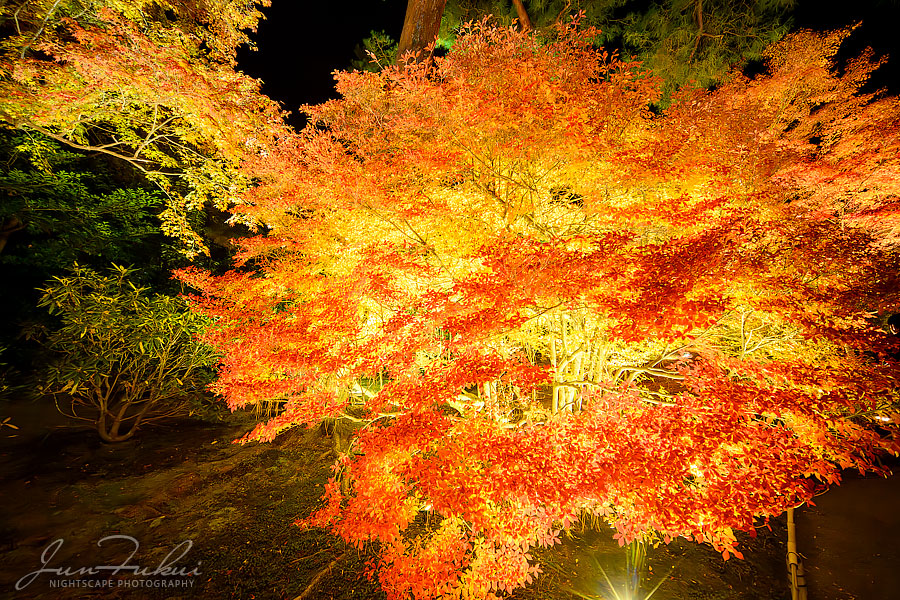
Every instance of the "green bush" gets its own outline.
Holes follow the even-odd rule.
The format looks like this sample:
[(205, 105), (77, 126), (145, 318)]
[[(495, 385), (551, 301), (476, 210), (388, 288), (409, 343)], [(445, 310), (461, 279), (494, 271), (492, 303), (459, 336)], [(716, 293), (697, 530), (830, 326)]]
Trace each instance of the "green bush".
[(101, 438), (109, 442), (123, 441), (133, 436), (142, 423), (165, 417), (189, 414), (212, 376), (211, 368), (218, 358), (211, 348), (197, 341), (196, 337), (205, 328), (205, 320), (189, 311), (181, 299), (152, 294), (128, 281), (133, 270), (114, 265), (107, 276), (76, 264), (70, 277), (56, 277), (44, 288), (38, 305), (45, 308), (60, 321), (59, 326), (42, 336), (42, 343), (52, 356), (44, 376), (43, 392), (53, 394), (62, 413), (93, 422)]

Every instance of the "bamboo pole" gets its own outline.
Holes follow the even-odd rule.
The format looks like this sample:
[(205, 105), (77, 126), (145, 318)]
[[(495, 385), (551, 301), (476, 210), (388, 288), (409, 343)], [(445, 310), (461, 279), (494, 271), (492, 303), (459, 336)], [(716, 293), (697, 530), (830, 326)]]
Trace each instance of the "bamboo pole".
[(788, 523), (787, 524), (788, 533), (787, 550), (787, 564), (789, 573), (791, 589), (791, 596), (792, 600), (807, 600), (807, 591), (803, 566), (797, 551), (796, 530), (794, 519), (794, 508), (792, 507), (787, 510)]

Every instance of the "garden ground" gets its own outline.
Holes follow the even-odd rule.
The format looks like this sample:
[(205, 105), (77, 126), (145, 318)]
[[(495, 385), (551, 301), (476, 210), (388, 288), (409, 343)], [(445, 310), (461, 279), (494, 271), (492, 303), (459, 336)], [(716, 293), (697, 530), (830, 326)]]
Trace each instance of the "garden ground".
[[(7, 402), (0, 406), (20, 430), (0, 430), (0, 483), (4, 507), (0, 525), (0, 596), (14, 598), (209, 599), (383, 599), (378, 586), (364, 578), (366, 560), (371, 559), (321, 531), (292, 528), (291, 521), (308, 515), (317, 503), (331, 463), (331, 442), (317, 431), (292, 430), (269, 444), (236, 445), (231, 443), (252, 425), (252, 415), (235, 414), (218, 423), (185, 420), (145, 429), (136, 438), (117, 445), (103, 444), (92, 431), (67, 427), (50, 406)], [(811, 600), (887, 599), (900, 585), (897, 509), (900, 487), (896, 479), (856, 479), (817, 499), (817, 506), (797, 511), (799, 550), (805, 557)], [(741, 537), (745, 559), (725, 561), (710, 548), (682, 540), (649, 551), (645, 590), (664, 579), (653, 600), (778, 600), (791, 598), (785, 572), (786, 530), (783, 516), (753, 537)], [(614, 599), (598, 564), (618, 586), (623, 576), (624, 554), (605, 528), (576, 527), (561, 545), (538, 552), (545, 574), (532, 586), (513, 595), (522, 600), (558, 600), (581, 597)], [(58, 582), (80, 578), (45, 573), (25, 577), (41, 568), (74, 568), (121, 564), (137, 543), (138, 549), (128, 564), (155, 570), (163, 563), (180, 568), (181, 588), (132, 587), (141, 581), (161, 578), (113, 576), (110, 587), (59, 587)], [(79, 579), (105, 582), (108, 572)], [(100, 548), (97, 541), (109, 535), (130, 536), (109, 540)]]

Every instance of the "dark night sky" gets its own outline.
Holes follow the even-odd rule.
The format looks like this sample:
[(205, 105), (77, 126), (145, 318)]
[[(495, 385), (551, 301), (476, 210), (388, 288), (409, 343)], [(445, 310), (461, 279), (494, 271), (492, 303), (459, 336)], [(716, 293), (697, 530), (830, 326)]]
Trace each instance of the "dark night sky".
[[(272, 0), (272, 6), (264, 11), (267, 18), (262, 22), (255, 37), (259, 51), (240, 51), (238, 57), (240, 69), (264, 82), (263, 92), (282, 103), (287, 110), (296, 112), (296, 107), (302, 104), (315, 104), (336, 96), (332, 72), (337, 69), (348, 69), (355, 56), (354, 49), (373, 30), (384, 30), (397, 40), (401, 32), (407, 0), (331, 0), (311, 2), (294, 0)], [(296, 114), (291, 120), (294, 125), (300, 124)]]
[[(332, 70), (350, 68), (350, 61), (355, 58), (354, 49), (371, 30), (384, 30), (399, 39), (407, 0), (340, 0), (309, 2), (294, 0), (272, 0), (272, 6), (264, 11), (268, 19), (262, 22), (255, 37), (259, 50), (255, 52), (241, 51), (238, 58), (241, 70), (262, 80), (264, 93), (281, 102), (286, 109), (296, 113), (296, 107), (304, 103), (315, 104), (335, 96)], [(868, 45), (895, 58), (880, 69), (875, 83), (879, 87), (888, 85), (892, 93), (900, 93), (900, 35), (896, 34), (900, 20), (900, 0), (799, 0), (794, 16), (796, 26), (829, 29), (860, 21), (864, 24), (845, 45), (845, 55), (852, 56)], [(295, 114), (291, 121), (296, 126), (302, 124), (302, 118)]]
[(877, 71), (872, 82), (875, 88), (887, 87), (892, 94), (900, 94), (900, 35), (897, 30), (900, 23), (900, 0), (799, 0), (794, 15), (795, 27), (806, 27), (816, 29), (833, 29), (859, 22), (863, 23), (844, 45), (839, 56), (846, 58), (857, 56), (867, 46), (872, 47), (878, 55), (888, 55), (891, 59)]

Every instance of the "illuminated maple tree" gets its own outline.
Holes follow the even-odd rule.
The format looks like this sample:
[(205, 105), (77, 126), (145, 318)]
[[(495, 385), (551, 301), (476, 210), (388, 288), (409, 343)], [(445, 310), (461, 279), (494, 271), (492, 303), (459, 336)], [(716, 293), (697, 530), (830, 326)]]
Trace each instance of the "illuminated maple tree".
[(246, 154), (264, 152), (268, 140), (284, 127), (277, 105), (259, 92), (259, 82), (236, 71), (234, 57), (237, 46), (248, 42), (247, 32), (253, 29), (261, 15), (256, 7), (268, 3), (227, 0), (194, 0), (183, 2), (136, 0), (107, 0), (91, 2), (37, 0), (0, 6), (0, 23), (7, 35), (0, 48), (0, 125), (48, 136), (75, 149), (106, 154), (126, 162), (158, 186), (167, 198), (167, 209), (161, 214), (164, 232), (182, 241), (186, 255), (207, 251), (199, 234), (191, 228), (188, 217), (209, 202), (222, 209), (237, 201), (248, 182), (238, 167)]
[[(591, 31), (568, 27), (540, 37), (481, 23), (467, 28), (448, 55), (431, 63), (338, 75), (339, 99), (308, 108), (310, 126), (246, 165), (259, 181), (235, 212), (265, 228), (265, 233), (243, 241), (237, 269), (219, 278), (189, 270), (180, 276), (202, 291), (193, 304), (218, 323), (207, 339), (225, 353), (216, 388), (233, 408), (279, 401), (285, 410), (243, 438), (266, 441), (287, 428), (339, 416), (360, 430), (337, 462), (321, 509), (302, 524), (327, 527), (357, 547), (377, 541), (380, 559), (372, 568), (390, 598), (489, 598), (525, 585), (541, 570), (528, 551), (557, 542), (560, 532), (585, 515), (600, 516), (616, 528), (620, 542), (685, 536), (739, 557), (734, 531), (752, 529), (840, 479), (841, 468), (879, 471), (878, 452), (897, 452), (897, 370), (887, 355), (894, 347), (873, 316), (897, 308), (898, 99), (860, 93), (860, 85), (877, 64), (863, 56), (838, 77), (829, 62), (846, 32), (795, 35), (769, 51), (771, 74), (681, 96), (661, 115), (647, 109), (659, 94), (659, 82), (638, 67), (590, 47)], [(436, 515), (424, 528), (421, 511)]]

